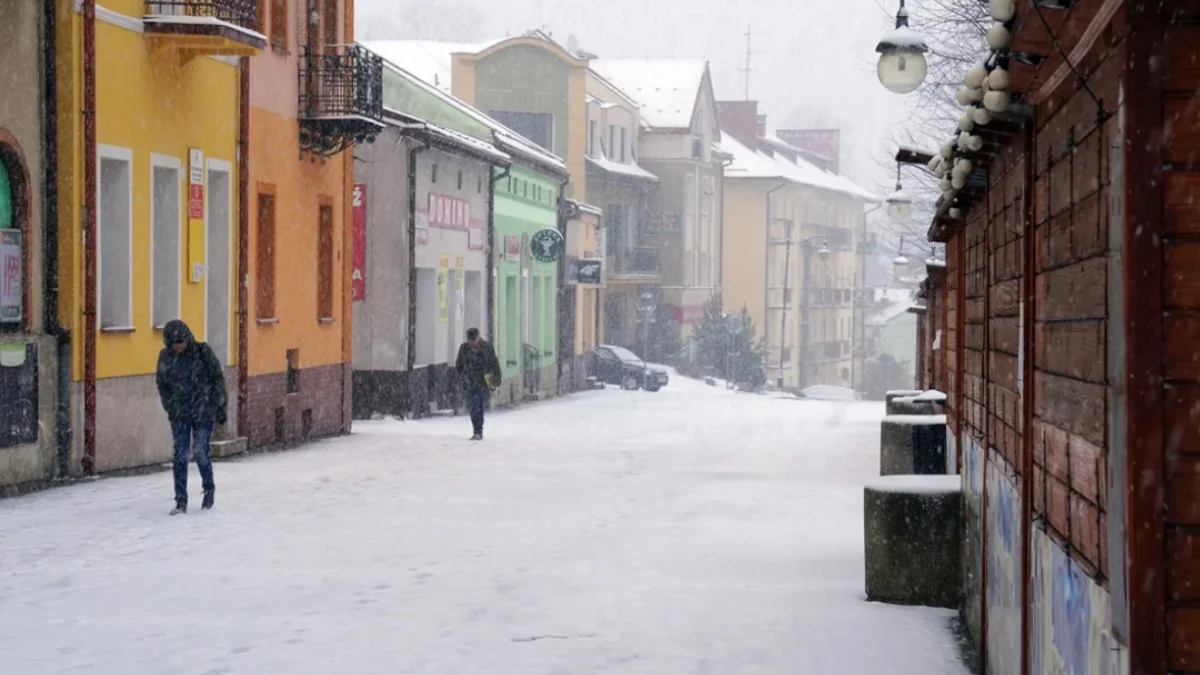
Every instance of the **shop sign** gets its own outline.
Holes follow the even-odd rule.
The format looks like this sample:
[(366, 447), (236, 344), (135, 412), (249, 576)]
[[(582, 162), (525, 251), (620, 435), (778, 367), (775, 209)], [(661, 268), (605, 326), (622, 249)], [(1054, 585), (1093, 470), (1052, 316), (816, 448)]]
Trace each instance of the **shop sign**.
[(555, 262), (563, 256), (565, 244), (562, 234), (557, 229), (546, 228), (535, 233), (529, 243), (532, 256), (538, 261), (544, 263), (550, 263)]
[(0, 230), (0, 323), (18, 323), (22, 320), (23, 298), (23, 266), (22, 235), (21, 231), (13, 229)]
[(428, 212), (424, 209), (416, 209), (414, 214), (415, 224), (414, 228), (416, 237), (416, 244), (419, 245), (427, 244), (429, 240), (429, 235)]
[(352, 228), (352, 301), (359, 302), (365, 300), (366, 282), (365, 278), (366, 256), (366, 186), (362, 183), (357, 183), (353, 185), (352, 200)]
[(511, 235), (504, 236), (504, 260), (512, 262), (519, 262), (521, 258), (521, 240), (519, 236)]
[(568, 263), (567, 283), (588, 287), (600, 287), (604, 286), (603, 271), (603, 260), (598, 258), (569, 258)]
[(466, 231), (470, 230), (471, 216), (470, 204), (465, 200), (437, 193), (430, 193), (428, 200), (428, 217), (429, 227), (443, 229)]
[(468, 247), (473, 250), (482, 250), (484, 247), (484, 221), (481, 219), (471, 219), (468, 224)]

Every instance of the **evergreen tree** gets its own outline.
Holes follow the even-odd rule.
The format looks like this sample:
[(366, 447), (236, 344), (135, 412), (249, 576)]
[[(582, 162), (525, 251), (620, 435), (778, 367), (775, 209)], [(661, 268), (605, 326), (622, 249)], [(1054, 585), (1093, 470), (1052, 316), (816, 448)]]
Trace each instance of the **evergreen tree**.
[(651, 318), (649, 326), (642, 325), (639, 319), (638, 346), (647, 353), (641, 355), (647, 362), (677, 365), (683, 352), (683, 342), (680, 336), (679, 327), (669, 306), (659, 301), (655, 307), (655, 312)]
[(704, 316), (693, 333), (697, 348), (697, 359), (705, 372), (745, 387), (757, 388), (765, 384), (764, 348), (763, 340), (756, 338), (756, 330), (752, 319), (745, 307), (736, 315), (724, 313), (720, 295), (714, 295), (705, 308)]
[(713, 295), (705, 306), (704, 315), (693, 331), (693, 339), (696, 345), (696, 359), (704, 372), (722, 376), (728, 342), (728, 327), (723, 308), (721, 294)]

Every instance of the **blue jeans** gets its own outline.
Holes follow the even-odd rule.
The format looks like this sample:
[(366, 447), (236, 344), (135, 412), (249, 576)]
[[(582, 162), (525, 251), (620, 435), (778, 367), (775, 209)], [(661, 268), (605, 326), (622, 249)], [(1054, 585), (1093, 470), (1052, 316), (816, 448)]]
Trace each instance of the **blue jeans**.
[(466, 394), (466, 401), (472, 424), (475, 435), (482, 436), (484, 424), (484, 412), (490, 399), (490, 390), (487, 388), (480, 388), (472, 387), (467, 389)]
[(213, 429), (213, 424), (194, 424), (187, 422), (172, 423), (172, 430), (174, 442), (174, 460), (173, 465), (175, 497), (177, 505), (187, 506), (188, 494), (187, 487), (189, 450), (194, 456), (201, 476), (203, 489), (207, 494), (214, 490), (213, 473), (210, 452), (210, 441)]

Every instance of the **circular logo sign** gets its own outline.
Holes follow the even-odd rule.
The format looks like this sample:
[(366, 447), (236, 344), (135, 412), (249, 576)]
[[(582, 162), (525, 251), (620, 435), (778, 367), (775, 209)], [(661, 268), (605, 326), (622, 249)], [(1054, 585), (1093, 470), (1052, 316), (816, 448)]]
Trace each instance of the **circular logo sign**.
[(536, 232), (530, 240), (530, 247), (532, 255), (537, 261), (545, 263), (555, 262), (562, 257), (565, 245), (563, 237), (557, 230), (548, 228)]

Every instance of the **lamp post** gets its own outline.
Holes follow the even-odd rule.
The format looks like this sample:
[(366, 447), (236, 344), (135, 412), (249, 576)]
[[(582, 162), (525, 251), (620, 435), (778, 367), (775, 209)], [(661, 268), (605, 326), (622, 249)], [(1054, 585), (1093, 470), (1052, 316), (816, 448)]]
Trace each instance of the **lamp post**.
[[(800, 377), (798, 383), (802, 389), (807, 380), (807, 352), (809, 336), (809, 295), (812, 284), (809, 279), (812, 248), (811, 243), (818, 236), (813, 236), (798, 241), (803, 250), (801, 301), (801, 332), (799, 344), (800, 360)], [(788, 308), (787, 293), (790, 268), (791, 228), (789, 222), (787, 245), (785, 252), (784, 281), (784, 299), (781, 323), (779, 364), (777, 375), (777, 388), (782, 388), (783, 381), (784, 348), (786, 333), (787, 309)], [(831, 252), (822, 236), (822, 243), (817, 252), (822, 261), (827, 260)]]
[(910, 217), (912, 209), (912, 200), (902, 188), (901, 177), (901, 164), (897, 163), (897, 175), (895, 191), (887, 196), (885, 201), (887, 206), (887, 214), (890, 221), (894, 223), (902, 223)]
[(876, 47), (876, 52), (880, 54), (877, 66), (877, 75), (882, 85), (890, 91), (900, 94), (906, 94), (918, 88), (924, 80), (927, 72), (927, 65), (925, 54), (928, 50), (925, 38), (908, 27), (908, 12), (904, 4), (904, 0), (900, 0), (900, 6), (896, 15), (895, 28), (882, 37)]
[(642, 326), (642, 356), (644, 367), (643, 378), (645, 378), (648, 367), (650, 335), (650, 325), (654, 318), (654, 314), (657, 304), (654, 294), (648, 291), (642, 291), (638, 297), (637, 308)]

